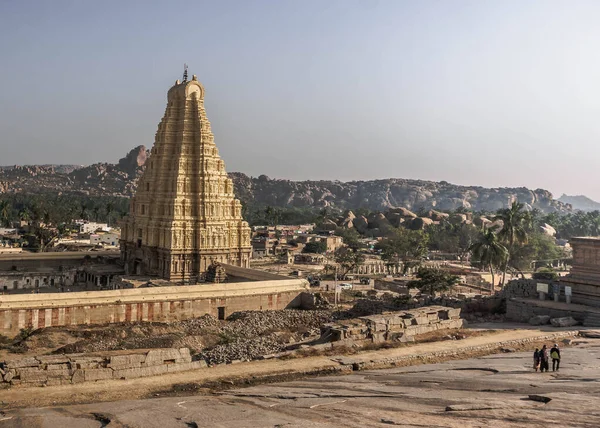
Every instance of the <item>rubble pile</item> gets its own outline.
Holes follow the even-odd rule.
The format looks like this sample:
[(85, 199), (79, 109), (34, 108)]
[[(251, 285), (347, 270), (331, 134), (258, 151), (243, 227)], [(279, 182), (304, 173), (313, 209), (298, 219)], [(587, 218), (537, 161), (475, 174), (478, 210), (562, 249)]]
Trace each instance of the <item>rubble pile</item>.
[(334, 319), (332, 312), (324, 310), (307, 311), (299, 310), (281, 310), (279, 311), (265, 311), (261, 312), (253, 311), (245, 311), (237, 312), (228, 317), (228, 323), (222, 327), (224, 331), (243, 337), (247, 337), (258, 336), (269, 332), (290, 330), (295, 331), (318, 334), (320, 326), (324, 323), (330, 322)]
[(206, 351), (201, 352), (198, 356), (209, 365), (213, 365), (243, 361), (250, 361), (264, 355), (277, 353), (282, 351), (287, 347), (276, 334), (266, 336), (244, 339), (242, 338), (230, 343), (218, 345)]

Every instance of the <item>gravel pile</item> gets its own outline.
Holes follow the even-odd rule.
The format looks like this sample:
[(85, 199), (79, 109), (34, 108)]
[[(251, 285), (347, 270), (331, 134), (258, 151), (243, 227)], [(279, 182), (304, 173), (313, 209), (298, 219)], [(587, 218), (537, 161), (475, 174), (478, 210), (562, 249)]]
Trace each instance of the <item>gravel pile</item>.
[(201, 352), (198, 357), (205, 360), (207, 364), (212, 365), (225, 363), (229, 363), (236, 360), (247, 361), (255, 359), (263, 355), (271, 354), (280, 352), (285, 349), (285, 344), (280, 342), (279, 338), (274, 335), (244, 339), (239, 339), (230, 343), (216, 346), (209, 350)]
[(243, 337), (253, 337), (277, 331), (288, 331), (304, 333), (310, 333), (315, 330), (318, 334), (321, 324), (333, 321), (333, 315), (331, 311), (321, 310), (313, 311), (291, 310), (279, 310), (277, 311), (266, 311), (262, 312), (250, 311), (237, 312), (231, 315), (222, 327), (224, 332)]

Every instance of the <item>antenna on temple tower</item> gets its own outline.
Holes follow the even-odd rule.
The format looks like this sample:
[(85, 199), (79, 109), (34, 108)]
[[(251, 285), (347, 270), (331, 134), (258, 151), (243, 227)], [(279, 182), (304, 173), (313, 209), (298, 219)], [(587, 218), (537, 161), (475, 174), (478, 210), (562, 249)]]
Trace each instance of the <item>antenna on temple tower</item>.
[(184, 64), (183, 81), (183, 82), (187, 82), (188, 80), (188, 65), (186, 64)]

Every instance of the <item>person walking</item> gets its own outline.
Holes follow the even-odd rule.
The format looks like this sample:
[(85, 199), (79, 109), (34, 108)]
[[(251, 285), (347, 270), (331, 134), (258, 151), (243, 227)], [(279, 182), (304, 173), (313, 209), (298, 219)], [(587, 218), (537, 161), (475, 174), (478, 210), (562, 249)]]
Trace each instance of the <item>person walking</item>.
[(547, 373), (549, 369), (549, 358), (547, 346), (546, 347), (545, 343), (540, 351), (540, 371), (542, 372), (546, 371)]
[(533, 362), (534, 362), (533, 366), (536, 372), (537, 372), (540, 367), (540, 352), (539, 348), (536, 348), (533, 355)]
[(559, 370), (560, 362), (560, 350), (558, 346), (558, 344), (554, 344), (553, 348), (551, 348), (550, 352), (550, 356), (552, 359), (553, 367), (553, 371), (557, 371)]

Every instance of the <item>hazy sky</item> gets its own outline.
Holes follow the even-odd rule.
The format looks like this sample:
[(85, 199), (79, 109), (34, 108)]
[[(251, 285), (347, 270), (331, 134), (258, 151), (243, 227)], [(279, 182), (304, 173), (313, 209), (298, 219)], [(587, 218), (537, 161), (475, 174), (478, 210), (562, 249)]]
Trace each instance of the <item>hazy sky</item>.
[(556, 193), (585, 194), (600, 201), (599, 171), (600, 149), (600, 1), (494, 1), (308, 0), (170, 1), (0, 0), (0, 164), (115, 162), (137, 144), (151, 146), (166, 103), (166, 91), (181, 75), (185, 61), (206, 87), (206, 105), (216, 141), (228, 170), (289, 179), (368, 179), (394, 177), (439, 180), (471, 185), (544, 187)]

